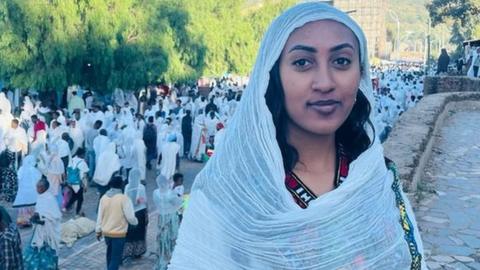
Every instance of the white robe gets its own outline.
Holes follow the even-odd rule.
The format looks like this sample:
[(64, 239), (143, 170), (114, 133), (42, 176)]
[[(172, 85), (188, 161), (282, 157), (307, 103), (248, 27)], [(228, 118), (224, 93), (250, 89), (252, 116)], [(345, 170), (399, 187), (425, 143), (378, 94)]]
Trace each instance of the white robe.
[(42, 175), (40, 171), (35, 167), (36, 161), (34, 156), (29, 155), (23, 160), (23, 164), (19, 169), (17, 174), (18, 178), (18, 190), (17, 195), (13, 204), (13, 207), (20, 207), (34, 205), (37, 200), (37, 195), (36, 186), (37, 182), (41, 179)]
[(73, 149), (72, 149), (71, 153), (74, 155), (78, 149), (83, 147), (84, 139), (84, 134), (81, 128), (77, 127), (73, 128), (74, 127), (70, 127), (69, 132), (69, 134), (72, 139), (74, 143)]
[(206, 131), (203, 129), (205, 128), (204, 123), (204, 115), (200, 115), (195, 118), (195, 119), (193, 127), (191, 145), (189, 154), (190, 158), (200, 160), (202, 155), (205, 150), (206, 138)]
[(44, 225), (37, 225), (35, 229), (31, 244), (34, 247), (42, 248), (47, 243), (53, 250), (58, 250), (60, 242), (60, 224), (62, 215), (59, 208), (56, 198), (48, 190), (43, 193), (38, 195), (37, 202), (35, 209), (35, 212), (39, 213), (40, 217), (45, 223)]
[(138, 168), (140, 172), (140, 180), (145, 180), (146, 178), (146, 147), (143, 140), (139, 137), (135, 139), (134, 139), (133, 143), (134, 147), (134, 167)]
[(162, 158), (160, 166), (160, 173), (168, 179), (169, 179), (174, 175), (176, 166), (177, 157), (178, 151), (179, 153), (180, 148), (179, 144), (175, 142), (167, 142), (169, 143), (165, 143), (163, 147), (161, 152)]
[(96, 137), (93, 142), (93, 148), (95, 152), (96, 158), (97, 163), (99, 159), (99, 157), (104, 151), (111, 141), (110, 140), (107, 136), (100, 135)]
[(26, 131), (22, 128), (21, 127), (17, 127), (16, 129), (11, 128), (6, 132), (5, 137), (4, 139), (8, 149), (13, 152), (17, 152), (21, 151), (22, 155), (26, 155), (28, 150), (28, 139)]
[(97, 170), (96, 168), (93, 179), (96, 183), (102, 186), (107, 186), (113, 174), (121, 168), (120, 160), (116, 152), (116, 147), (114, 142), (110, 142), (104, 151), (100, 153), (96, 166)]

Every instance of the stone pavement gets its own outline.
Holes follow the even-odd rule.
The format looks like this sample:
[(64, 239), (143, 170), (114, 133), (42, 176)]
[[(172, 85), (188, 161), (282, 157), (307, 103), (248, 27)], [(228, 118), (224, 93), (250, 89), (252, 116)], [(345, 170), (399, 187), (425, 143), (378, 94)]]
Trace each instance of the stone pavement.
[(480, 110), (461, 110), (454, 112), (450, 112), (450, 116), (446, 119), (436, 140), (432, 155), (426, 168), (423, 184), (419, 189), (423, 197), (420, 202), (416, 214), (423, 240), (427, 263), (430, 269), (480, 269), (480, 135)]
[[(106, 246), (103, 240), (99, 242), (92, 239), (92, 242), (87, 246), (80, 250), (65, 257), (59, 259), (59, 269), (78, 270), (88, 269), (97, 270), (106, 269)], [(149, 218), (149, 222), (147, 230), (147, 253), (139, 259), (125, 261), (123, 266), (119, 269), (139, 269), (153, 269), (157, 258), (155, 253), (156, 251), (156, 230), (157, 218), (156, 218), (155, 212), (150, 214)]]

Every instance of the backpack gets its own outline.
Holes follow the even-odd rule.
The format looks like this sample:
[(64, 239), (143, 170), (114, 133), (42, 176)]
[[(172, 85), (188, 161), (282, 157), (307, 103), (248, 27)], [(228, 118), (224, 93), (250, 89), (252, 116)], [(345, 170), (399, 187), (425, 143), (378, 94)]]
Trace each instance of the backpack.
[(67, 169), (67, 183), (71, 185), (80, 185), (81, 181), (80, 170), (78, 167), (79, 163), (80, 165), (81, 160), (75, 165), (77, 166), (73, 167), (69, 166)]

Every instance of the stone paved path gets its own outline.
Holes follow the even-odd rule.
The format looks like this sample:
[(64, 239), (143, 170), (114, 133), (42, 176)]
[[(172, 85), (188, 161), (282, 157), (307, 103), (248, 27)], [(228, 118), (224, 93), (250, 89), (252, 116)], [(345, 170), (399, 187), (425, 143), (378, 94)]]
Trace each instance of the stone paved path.
[(423, 188), (425, 197), (420, 202), (416, 214), (423, 240), (428, 265), (430, 269), (480, 269), (480, 110), (475, 111), (457, 111), (447, 118), (437, 138), (433, 153), (426, 170), (425, 184)]

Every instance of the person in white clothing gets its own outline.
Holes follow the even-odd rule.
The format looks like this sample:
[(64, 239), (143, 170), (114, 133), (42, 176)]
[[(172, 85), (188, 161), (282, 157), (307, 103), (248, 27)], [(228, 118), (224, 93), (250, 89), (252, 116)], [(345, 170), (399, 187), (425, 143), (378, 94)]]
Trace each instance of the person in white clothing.
[(99, 131), (99, 135), (93, 140), (93, 148), (95, 153), (96, 161), (97, 163), (98, 161), (100, 156), (107, 146), (111, 141), (110, 140), (107, 136), (107, 132), (104, 128)]
[(160, 173), (166, 177), (167, 179), (171, 179), (175, 172), (177, 161), (178, 155), (180, 148), (179, 144), (176, 142), (177, 138), (175, 134), (170, 134), (167, 139), (167, 142), (163, 145), (160, 158), (161, 159), (160, 166)]
[(28, 137), (26, 131), (21, 127), (19, 127), (19, 122), (16, 118), (11, 121), (11, 128), (6, 132), (4, 140), (6, 145), (7, 149), (15, 154), (15, 168), (18, 168), (21, 162), (22, 157), (26, 155), (28, 151)]

